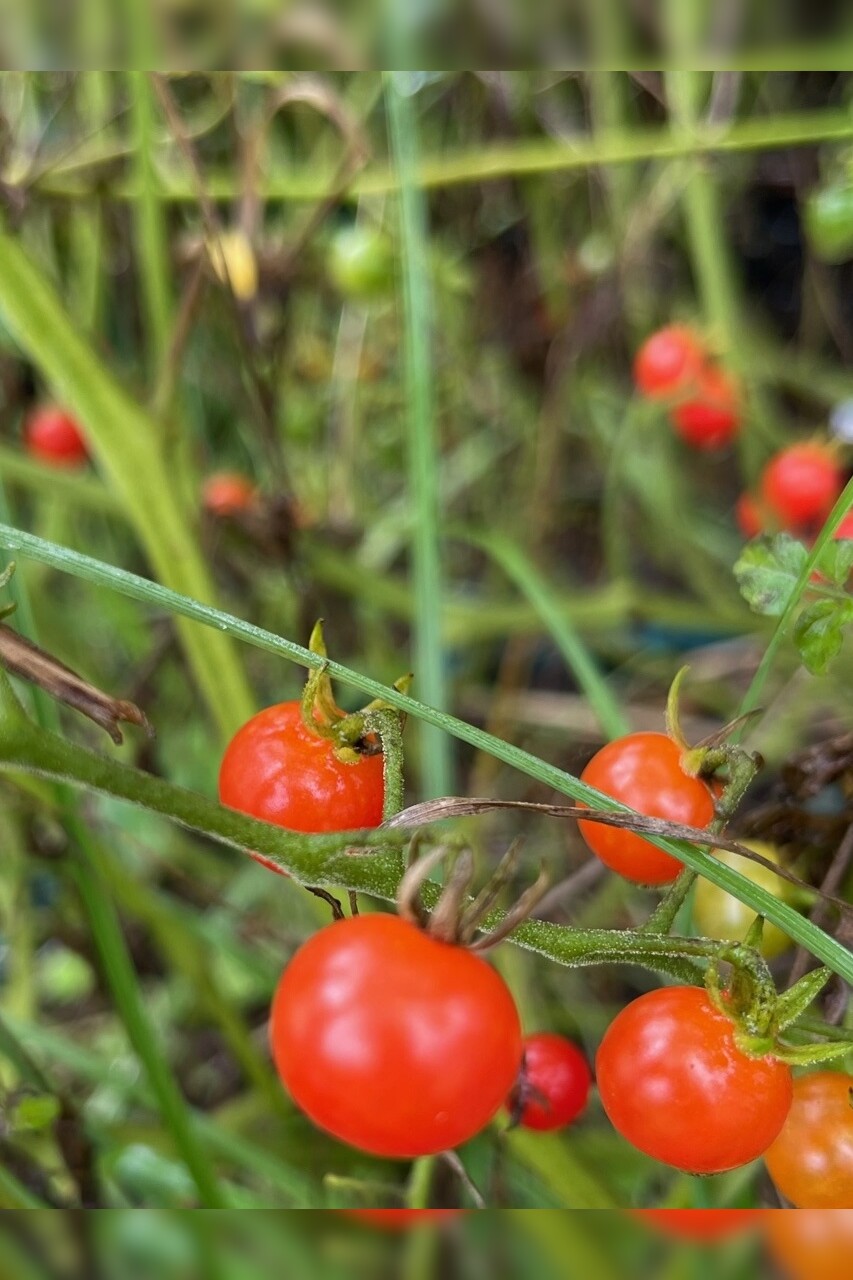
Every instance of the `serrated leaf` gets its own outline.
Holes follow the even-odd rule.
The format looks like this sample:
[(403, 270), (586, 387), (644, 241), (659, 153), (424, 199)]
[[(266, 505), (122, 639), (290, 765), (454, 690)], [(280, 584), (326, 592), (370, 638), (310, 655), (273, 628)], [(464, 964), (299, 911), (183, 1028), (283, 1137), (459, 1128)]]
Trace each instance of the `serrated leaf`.
[(769, 616), (778, 616), (783, 613), (791, 597), (808, 554), (805, 546), (789, 536), (782, 534), (770, 541), (763, 539), (754, 541), (745, 547), (734, 567), (734, 572), (742, 594), (754, 611)]
[(18, 1129), (43, 1130), (52, 1124), (58, 1118), (61, 1108), (59, 1100), (51, 1095), (32, 1095), (20, 1099), (15, 1107), (13, 1115), (13, 1128)]
[(814, 602), (804, 609), (797, 620), (793, 635), (794, 643), (807, 669), (813, 675), (823, 675), (840, 650), (844, 637), (844, 627), (851, 619), (851, 605), (827, 599)]
[(836, 586), (845, 587), (853, 570), (853, 539), (844, 538), (840, 540), (833, 540), (826, 544), (819, 558), (818, 565), (819, 572)]

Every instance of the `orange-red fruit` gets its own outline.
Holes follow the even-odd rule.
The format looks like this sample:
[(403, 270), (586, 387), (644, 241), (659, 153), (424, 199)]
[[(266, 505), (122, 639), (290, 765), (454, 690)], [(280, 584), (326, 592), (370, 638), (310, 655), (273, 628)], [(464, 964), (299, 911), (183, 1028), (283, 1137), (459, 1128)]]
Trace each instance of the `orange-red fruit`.
[(693, 331), (685, 326), (674, 324), (658, 330), (645, 341), (637, 352), (634, 363), (634, 380), (639, 391), (646, 397), (652, 399), (667, 399), (692, 389), (703, 365), (705, 354), (701, 340)]
[(217, 517), (229, 517), (251, 509), (257, 502), (257, 488), (249, 478), (236, 472), (221, 472), (210, 475), (205, 481), (202, 490), (202, 501), (205, 511)]
[[(605, 745), (592, 759), (581, 774), (582, 781), (644, 815), (704, 829), (714, 818), (714, 799), (704, 781), (687, 774), (682, 766), (682, 747), (666, 734), (645, 732), (632, 734)], [(670, 883), (683, 869), (683, 864), (639, 835), (621, 828), (581, 820), (577, 826), (586, 844), (608, 867), (636, 883), (654, 885)]]
[(765, 1163), (778, 1190), (798, 1209), (853, 1209), (853, 1077), (839, 1072), (819, 1071), (798, 1078), (794, 1083), (793, 1103), (782, 1132), (765, 1155)]
[(844, 476), (833, 455), (826, 447), (814, 442), (804, 442), (785, 449), (772, 458), (764, 470), (761, 489), (762, 499), (786, 530), (795, 532), (823, 523), (841, 492), (844, 484)]
[(699, 370), (690, 396), (674, 407), (671, 413), (671, 420), (676, 431), (686, 443), (697, 450), (708, 451), (724, 447), (736, 436), (740, 425), (740, 409), (737, 385), (725, 371), (712, 365)]
[(763, 531), (764, 526), (761, 511), (758, 503), (753, 495), (747, 492), (741, 495), (737, 502), (735, 509), (735, 515), (738, 526), (744, 537), (750, 540), (760, 535)]
[(784, 1210), (768, 1213), (765, 1222), (770, 1251), (787, 1280), (849, 1280), (853, 1263), (853, 1210)]
[(31, 455), (48, 464), (57, 467), (75, 467), (84, 464), (88, 458), (87, 446), (76, 422), (71, 416), (55, 406), (42, 406), (33, 410), (26, 419), (24, 425), (24, 441), (26, 449)]

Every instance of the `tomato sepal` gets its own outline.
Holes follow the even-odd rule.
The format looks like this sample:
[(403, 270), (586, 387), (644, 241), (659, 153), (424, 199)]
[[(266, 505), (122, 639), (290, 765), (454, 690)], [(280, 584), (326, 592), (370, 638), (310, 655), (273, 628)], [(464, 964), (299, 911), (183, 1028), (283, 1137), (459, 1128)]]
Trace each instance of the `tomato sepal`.
[(776, 1012), (776, 1026), (779, 1031), (783, 1031), (796, 1022), (822, 991), (832, 976), (832, 971), (824, 967), (810, 972), (778, 997)]

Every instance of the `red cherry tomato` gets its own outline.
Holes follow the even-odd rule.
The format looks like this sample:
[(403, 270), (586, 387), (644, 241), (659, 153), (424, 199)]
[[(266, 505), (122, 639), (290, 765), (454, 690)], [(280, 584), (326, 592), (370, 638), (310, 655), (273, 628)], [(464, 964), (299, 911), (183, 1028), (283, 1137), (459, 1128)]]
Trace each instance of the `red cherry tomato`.
[(798, 1209), (853, 1209), (853, 1077), (835, 1072), (821, 1071), (800, 1077), (794, 1081), (793, 1103), (782, 1132), (765, 1154), (765, 1163), (778, 1190)]
[(749, 493), (743, 493), (738, 500), (735, 509), (736, 520), (739, 528), (744, 537), (750, 540), (760, 535), (764, 529), (764, 523), (760, 507), (754, 496)]
[[(581, 780), (645, 815), (700, 828), (706, 827), (714, 817), (713, 797), (704, 782), (687, 774), (681, 765), (682, 749), (671, 737), (661, 733), (643, 732), (629, 735), (608, 744), (595, 755), (581, 774)], [(619, 828), (582, 821), (578, 825), (580, 833), (589, 847), (607, 866), (636, 883), (654, 885), (672, 882), (683, 869), (683, 864), (638, 835)]]
[(88, 458), (88, 450), (78, 425), (71, 416), (55, 406), (44, 406), (33, 409), (24, 422), (24, 441), (26, 449), (32, 456), (55, 467), (75, 467), (84, 464)]
[(743, 1209), (649, 1209), (633, 1211), (633, 1216), (671, 1237), (707, 1242), (722, 1239), (754, 1227), (767, 1211)]
[(831, 452), (818, 443), (805, 442), (790, 446), (776, 455), (765, 468), (762, 479), (762, 499), (787, 531), (795, 532), (824, 522), (844, 486), (844, 477)]
[(650, 399), (665, 399), (691, 389), (703, 365), (705, 354), (701, 339), (690, 329), (681, 325), (671, 325), (658, 330), (645, 341), (637, 352), (634, 363), (634, 381), (641, 394)]
[(791, 1104), (792, 1084), (789, 1067), (772, 1056), (752, 1059), (738, 1048), (733, 1021), (717, 1010), (704, 990), (688, 986), (657, 989), (633, 1001), (612, 1022), (600, 1045), (595, 1068), (602, 1104), (613, 1125), (629, 1142), (653, 1158), (690, 1173), (709, 1174), (736, 1168), (761, 1156), (780, 1133)]
[(522, 1038), (517, 1010), (504, 981), (482, 958), (463, 948), (440, 942), (398, 917), (373, 915), (340, 920), (313, 935), (297, 952), (284, 971), (273, 1001), (271, 1028), (272, 1052), (281, 1080), (295, 1102), (314, 1123), (344, 1143), (382, 1157), (413, 1158), (457, 1147), (486, 1127), (506, 1100), (522, 1062)]
[[(237, 733), (225, 751), (219, 774), (219, 794), (222, 804), (291, 830), (313, 833), (377, 827), (382, 821), (384, 790), (382, 755), (364, 756), (355, 764), (339, 761), (332, 743), (309, 730), (304, 724), (299, 700), (271, 706), (252, 718)], [(252, 855), (263, 865), (280, 872), (276, 864), (260, 855)]]
[(581, 1114), (587, 1103), (591, 1082), (591, 1072), (585, 1057), (578, 1047), (570, 1041), (554, 1033), (537, 1033), (527, 1037), (524, 1042), (524, 1060), (521, 1083), (513, 1090), (509, 1105), (513, 1113), (519, 1111), (518, 1123), (524, 1127), (542, 1131), (556, 1130), (569, 1124)]
[(770, 1251), (786, 1276), (793, 1280), (849, 1280), (853, 1258), (853, 1211), (788, 1210), (768, 1213), (765, 1223)]
[(712, 366), (700, 369), (695, 382), (695, 392), (672, 409), (671, 417), (675, 430), (688, 445), (699, 450), (712, 450), (724, 447), (736, 436), (740, 425), (740, 406), (737, 385), (725, 371)]
[(214, 473), (205, 480), (202, 490), (202, 503), (205, 510), (214, 516), (222, 518), (229, 517), (251, 509), (257, 502), (257, 488), (248, 477), (234, 472)]
[(390, 1231), (405, 1231), (416, 1225), (439, 1222), (466, 1212), (459, 1209), (382, 1209), (370, 1210), (344, 1210), (347, 1216), (375, 1227)]

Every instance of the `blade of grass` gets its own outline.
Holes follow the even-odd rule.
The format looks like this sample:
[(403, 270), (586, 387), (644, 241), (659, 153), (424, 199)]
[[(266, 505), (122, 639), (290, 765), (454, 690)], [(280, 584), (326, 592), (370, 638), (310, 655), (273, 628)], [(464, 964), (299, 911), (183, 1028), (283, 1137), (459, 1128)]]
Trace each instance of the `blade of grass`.
[[(419, 156), (418, 127), (412, 99), (390, 71), (385, 77), (392, 157), (399, 184), (399, 206), (404, 323), (409, 485), (414, 509), (414, 534), (412, 548), (414, 584), (414, 659), (418, 685), (429, 704), (442, 709), (447, 703), (440, 616), (437, 604), (443, 594), (439, 543), (438, 448), (432, 387), (432, 336), (433, 322), (425, 197), (414, 181)], [(430, 797), (445, 794), (451, 787), (452, 766), (448, 738), (431, 727), (421, 726), (421, 768), (424, 793)]]
[(168, 241), (163, 205), (157, 194), (157, 178), (153, 155), (154, 137), (154, 100), (146, 71), (136, 70), (128, 73), (134, 143), (134, 167), (139, 195), (133, 206), (137, 269), (146, 325), (149, 361), (149, 375), (153, 380), (158, 377), (168, 357), (172, 325), (172, 306)]

